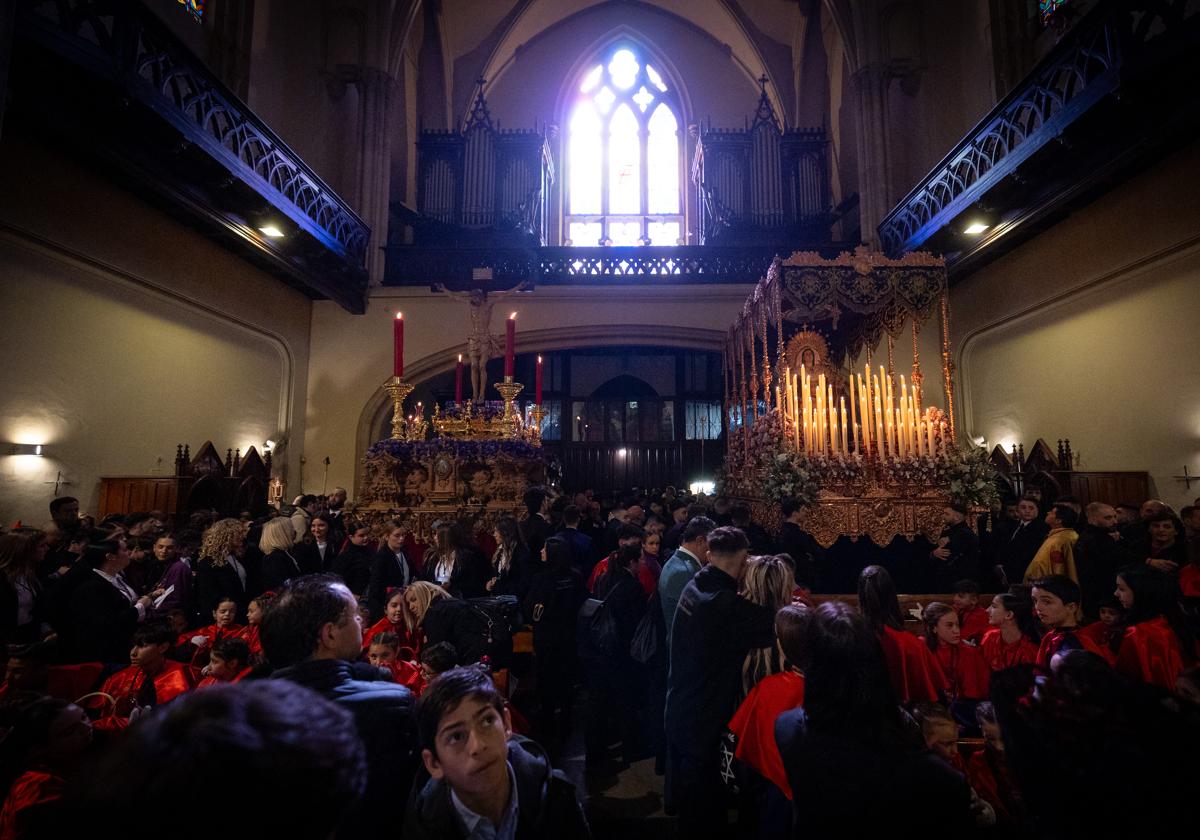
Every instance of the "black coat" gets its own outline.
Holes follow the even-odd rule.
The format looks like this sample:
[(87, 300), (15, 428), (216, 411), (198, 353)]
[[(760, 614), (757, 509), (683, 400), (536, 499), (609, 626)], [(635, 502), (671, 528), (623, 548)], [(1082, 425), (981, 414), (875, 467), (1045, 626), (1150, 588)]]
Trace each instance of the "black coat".
[(643, 588), (628, 570), (613, 570), (600, 577), (597, 583), (596, 597), (607, 602), (607, 608), (614, 617), (621, 644), (620, 653), (615, 664), (625, 665), (630, 661), (629, 650), (632, 639), (638, 625), (647, 608), (647, 597)]
[(272, 678), (285, 679), (314, 690), (352, 714), (367, 754), (368, 776), (366, 790), (356, 807), (340, 826), (336, 836), (348, 838), (383, 837), (394, 833), (395, 825), (404, 815), (396, 812), (404, 798), (398, 792), (410, 790), (419, 758), (413, 721), (414, 696), (410, 690), (386, 679), (378, 668), (339, 660), (309, 660), (273, 672)]
[(1049, 532), (1049, 527), (1040, 518), (1025, 524), (1010, 521), (999, 526), (994, 533), (994, 562), (1003, 568), (1007, 581), (1011, 584), (1021, 582), (1027, 569)]
[(1074, 557), (1080, 585), (1083, 591), (1083, 604), (1085, 613), (1089, 616), (1098, 616), (1099, 603), (1114, 596), (1117, 574), (1124, 566), (1137, 562), (1131, 546), (1123, 539), (1115, 540), (1103, 529), (1086, 523), (1082, 527), (1080, 537), (1074, 548)]
[(550, 535), (550, 528), (545, 519), (539, 514), (531, 514), (518, 525), (524, 541), (532, 556), (540, 556), (546, 540)]
[[(455, 565), (448, 582), (443, 587), (457, 598), (474, 598), (487, 596), (486, 583), (494, 574), (490, 564), (478, 550), (463, 547), (459, 549)], [(423, 568), (420, 578), (429, 582), (438, 583), (435, 577), (437, 561), (436, 551), (430, 547), (424, 558)]]
[(529, 551), (523, 546), (516, 546), (510, 564), (503, 574), (498, 573), (493, 562), (493, 566), (489, 578), (495, 577), (496, 581), (489, 594), (493, 596), (510, 595), (517, 597), (518, 601), (523, 600), (529, 588), (533, 571)]
[(66, 623), (61, 630), (68, 660), (74, 662), (128, 663), (129, 659), (132, 635), (139, 625), (139, 612), (113, 584), (93, 572), (90, 579), (82, 582), (71, 591)]
[[(518, 840), (528, 840), (568, 838), (586, 840), (591, 834), (573, 784), (559, 771), (553, 770), (546, 754), (538, 744), (518, 735), (508, 741), (508, 764), (512, 768), (517, 790), (518, 815), (515, 836)], [(450, 787), (443, 781), (430, 778), (423, 771), (411, 791), (401, 835), (407, 840), (446, 840), (467, 837), (450, 797)]]
[(250, 576), (247, 568), (247, 586), (243, 586), (241, 579), (234, 567), (227, 562), (219, 566), (209, 558), (203, 558), (198, 564), (196, 570), (196, 608), (202, 620), (206, 619), (212, 615), (223, 597), (231, 597), (237, 602), (239, 619), (244, 618), (250, 599), (249, 590)]
[(337, 553), (334, 542), (331, 538), (326, 544), (324, 552), (320, 551), (316, 542), (303, 541), (292, 551), (304, 574), (324, 573), (330, 571)]
[(817, 585), (817, 571), (825, 553), (813, 536), (793, 522), (783, 522), (779, 535), (779, 551), (792, 557), (797, 585), (806, 586), (811, 589), (815, 589)]
[(533, 575), (528, 591), (522, 603), (524, 619), (532, 625), (535, 654), (542, 655), (542, 651), (552, 650), (559, 653), (569, 653), (572, 658), (575, 652), (576, 621), (579, 610), (587, 596), (587, 590), (579, 573), (570, 567), (543, 566), (542, 570)]
[(305, 573), (297, 557), (294, 549), (290, 552), (281, 549), (277, 549), (264, 556), (262, 563), (262, 569), (261, 584), (264, 590), (279, 591), (289, 579), (300, 576)]
[(716, 566), (708, 565), (701, 569), (684, 587), (671, 625), (670, 660), (665, 725), (668, 740), (679, 751), (706, 760), (715, 753), (719, 741), (735, 710), (740, 693), (740, 670), (745, 656), (751, 649), (770, 646), (775, 642), (774, 613), (768, 606), (755, 604), (739, 596), (737, 581)]
[(934, 575), (936, 592), (952, 592), (955, 584), (962, 579), (979, 580), (979, 538), (965, 521), (943, 529), (941, 536), (949, 539), (947, 546), (951, 555), (944, 560), (932, 556), (935, 565)]
[(974, 820), (970, 808), (970, 790), (963, 776), (926, 750), (900, 746), (883, 748), (836, 735), (813, 732), (802, 708), (781, 713), (775, 724), (775, 736), (793, 795), (794, 818), (793, 838), (830, 837), (853, 837), (926, 838), (930, 826), (936, 825), (939, 833), (949, 837), (975, 836)]
[(367, 596), (373, 622), (378, 621), (383, 615), (389, 589), (406, 586), (416, 578), (412, 570), (411, 565), (402, 551), (397, 555), (384, 544), (379, 549), (371, 560)]
[(356, 597), (366, 597), (370, 583), (372, 556), (367, 547), (349, 544), (333, 561), (332, 572), (342, 578), (347, 586)]

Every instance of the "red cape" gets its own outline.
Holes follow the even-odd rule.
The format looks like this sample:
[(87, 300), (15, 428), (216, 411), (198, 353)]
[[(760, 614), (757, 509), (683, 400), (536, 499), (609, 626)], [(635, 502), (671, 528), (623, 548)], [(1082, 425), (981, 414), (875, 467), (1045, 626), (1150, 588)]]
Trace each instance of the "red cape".
[(979, 649), (964, 643), (953, 645), (939, 643), (935, 655), (942, 670), (949, 682), (948, 692), (953, 699), (986, 700), (989, 694), (990, 671)]
[[(96, 722), (95, 727), (103, 729), (122, 729), (128, 725), (128, 708), (131, 703), (136, 703), (145, 683), (146, 674), (140, 667), (131, 665), (109, 677), (103, 684), (101, 691), (112, 696), (117, 702), (116, 709)], [(193, 689), (192, 670), (181, 663), (167, 660), (162, 671), (153, 678), (154, 705), (160, 706)]]
[(967, 761), (966, 774), (968, 782), (978, 795), (994, 808), (998, 824), (1011, 826), (1017, 823), (1012, 810), (1016, 801), (1015, 788), (1008, 774), (1003, 756), (986, 747), (973, 753)]
[(393, 632), (399, 637), (401, 647), (407, 647), (415, 652), (416, 646), (412, 642), (407, 626), (402, 622), (393, 625), (385, 616), (369, 628), (363, 635), (363, 652), (367, 651), (373, 639), (378, 635), (384, 632)]
[(0, 840), (11, 840), (31, 836), (22, 813), (30, 808), (52, 802), (61, 798), (65, 780), (42, 770), (30, 769), (24, 772), (12, 783), (0, 814)]
[(890, 677), (899, 702), (904, 703), (923, 701), (938, 702), (941, 698), (941, 693), (948, 689), (948, 681), (936, 659), (924, 641), (913, 634), (884, 626), (880, 638)]
[(999, 627), (985, 632), (979, 647), (985, 663), (993, 672), (1023, 664), (1036, 664), (1039, 646), (1031, 639), (1023, 635), (1016, 643), (1007, 644), (1003, 641)]
[(252, 657), (261, 656), (263, 652), (260, 637), (260, 625), (247, 625), (241, 630), (240, 637), (247, 642)]
[(1114, 658), (1111, 650), (1104, 642), (1098, 641), (1096, 633), (1085, 628), (1054, 629), (1045, 634), (1039, 647), (1036, 664), (1040, 668), (1049, 670), (1052, 658), (1061, 649), (1083, 649), (1100, 655), (1112, 665)]
[(1178, 581), (1181, 592), (1184, 597), (1200, 597), (1200, 567), (1194, 563), (1190, 563), (1179, 570)]
[(737, 738), (736, 757), (773, 783), (791, 800), (792, 794), (775, 739), (774, 729), (776, 720), (781, 713), (799, 707), (803, 704), (805, 681), (802, 675), (789, 671), (765, 677), (753, 688), (736, 712), (728, 727)]
[(425, 684), (420, 671), (415, 665), (402, 659), (396, 659), (391, 665), (391, 669), (395, 682), (409, 688), (414, 694), (419, 696), (423, 691)]
[(1161, 616), (1126, 628), (1116, 659), (1116, 669), (1124, 675), (1174, 692), (1177, 676), (1187, 667), (1179, 640), (1166, 619)]
[(984, 608), (977, 606), (969, 607), (958, 614), (962, 640), (973, 643), (978, 644), (982, 638), (990, 629), (990, 624), (987, 612)]

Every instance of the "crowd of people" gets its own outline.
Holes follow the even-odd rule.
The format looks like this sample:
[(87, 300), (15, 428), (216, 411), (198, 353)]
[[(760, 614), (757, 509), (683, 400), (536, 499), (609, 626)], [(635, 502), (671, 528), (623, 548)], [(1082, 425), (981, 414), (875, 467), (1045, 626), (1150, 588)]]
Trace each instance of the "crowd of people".
[[(947, 506), (944, 531), (923, 560), (940, 599), (904, 600), (886, 562), (858, 570), (856, 597), (825, 594), (831, 557), (804, 528), (806, 507), (785, 500), (775, 534), (754, 522), (746, 506), (666, 489), (604, 500), (587, 491), (567, 497), (538, 488), (527, 492), (522, 517), (445, 519), (423, 541), (401, 520), (372, 524), (355, 519), (343, 491), (297, 498), (291, 510), (256, 519), (199, 512), (179, 523), (153, 510), (92, 522), (69, 496), (50, 503), (51, 523), (0, 533), (0, 638), (8, 660), (0, 694), (0, 838), (49, 836), (137, 810), (126, 832), (207, 836), (223, 829), (222, 814), (254, 812), (237, 830), (347, 837), (400, 829), (403, 837), (585, 837), (590, 833), (580, 794), (560, 771), (571, 731), (583, 728), (587, 774), (601, 778), (647, 758), (665, 778), (665, 806), (684, 836), (778, 837), (878, 830), (908, 836), (937, 829), (1051, 837), (1124, 833), (1180, 819), (1192, 786), (1200, 716), (1197, 621), (1200, 592), (1200, 512), (1152, 500), (1136, 506), (1025, 498), (1003, 505), (972, 529), (965, 507)], [(532, 665), (514, 653), (513, 635), (531, 630)], [(535, 690), (514, 695), (515, 672)]]

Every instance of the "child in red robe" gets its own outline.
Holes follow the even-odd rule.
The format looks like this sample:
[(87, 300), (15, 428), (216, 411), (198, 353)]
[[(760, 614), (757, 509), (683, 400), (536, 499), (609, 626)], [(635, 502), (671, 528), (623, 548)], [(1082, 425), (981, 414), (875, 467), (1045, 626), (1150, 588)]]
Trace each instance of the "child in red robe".
[(974, 580), (965, 579), (956, 582), (953, 605), (958, 617), (962, 640), (977, 646), (990, 627), (988, 611), (979, 606), (979, 586)]
[(8, 790), (0, 815), (0, 840), (34, 837), (32, 823), (41, 811), (61, 798), (66, 776), (73, 770), (92, 741), (92, 725), (83, 709), (66, 701), (31, 692), (16, 692), (0, 709), (0, 728), (4, 733), (4, 768), (9, 771), (0, 778), (0, 790)]
[(260, 636), (260, 629), (263, 616), (270, 602), (274, 598), (274, 593), (268, 592), (253, 599), (249, 602), (247, 612), (247, 624), (242, 630), (240, 636), (248, 644), (250, 657), (247, 665), (252, 666), (262, 663), (264, 657)]
[(947, 695), (952, 701), (967, 700), (987, 699), (990, 671), (978, 648), (963, 642), (958, 622), (958, 616), (953, 607), (941, 602), (931, 602), (924, 610), (924, 618), (927, 644), (936, 657), (947, 680)]
[(368, 646), (367, 657), (371, 665), (389, 670), (395, 682), (410, 688), (418, 696), (425, 686), (420, 670), (412, 663), (400, 657), (400, 638), (392, 631), (385, 631), (375, 635)]
[(997, 825), (1002, 828), (1015, 829), (1022, 824), (1022, 808), (1019, 791), (1009, 771), (1005, 758), (1005, 749), (992, 702), (981, 702), (976, 709), (976, 716), (985, 740), (985, 747), (971, 754), (966, 763), (966, 774), (968, 782), (974, 791), (991, 806), (996, 815)]
[(1100, 619), (1077, 630), (1077, 635), (1083, 643), (1107, 650), (1113, 656), (1119, 647), (1124, 628), (1124, 609), (1114, 596), (1099, 604), (1098, 610)]
[(110, 676), (103, 684), (101, 692), (112, 697), (115, 702), (110, 712), (96, 722), (96, 727), (102, 729), (121, 729), (127, 726), (136, 711), (148, 707), (162, 705), (193, 688), (191, 668), (166, 657), (175, 638), (172, 630), (162, 622), (142, 625), (133, 635), (130, 666)]
[(805, 606), (793, 604), (780, 608), (775, 621), (776, 633), (785, 657), (785, 671), (765, 677), (754, 686), (736, 711), (728, 726), (737, 740), (734, 756), (777, 787), (790, 802), (793, 796), (775, 738), (775, 723), (780, 714), (803, 705), (805, 680), (798, 664), (803, 659), (804, 643), (812, 612)]
[(410, 633), (404, 620), (405, 608), (405, 589), (397, 588), (388, 593), (384, 616), (367, 630), (363, 633), (363, 651), (367, 652), (374, 638), (381, 633), (391, 633), (397, 636), (401, 648), (406, 648), (409, 655), (415, 651), (417, 646), (411, 642)]
[(243, 635), (245, 628), (235, 623), (238, 609), (237, 603), (231, 598), (222, 598), (213, 611), (214, 624), (181, 634), (176, 641), (176, 653), (186, 654), (190, 648), (191, 654), (189, 658), (192, 664), (201, 667), (207, 663), (209, 652), (215, 643), (224, 638), (236, 638)]
[(990, 628), (983, 636), (979, 647), (984, 660), (991, 671), (999, 671), (1022, 664), (1035, 664), (1039, 647), (1032, 635), (1033, 629), (1032, 605), (1028, 601), (1010, 593), (1002, 593), (995, 596), (987, 609)]
[(1072, 650), (1087, 650), (1101, 656), (1111, 664), (1114, 658), (1109, 648), (1096, 642), (1093, 638), (1079, 633), (1079, 616), (1081, 609), (1082, 592), (1078, 583), (1063, 575), (1049, 575), (1032, 581), (1032, 595), (1035, 614), (1047, 630), (1040, 643), (1036, 664), (1042, 670), (1050, 670), (1055, 656)]
[(197, 689), (225, 683), (235, 683), (240, 681), (251, 671), (249, 646), (244, 638), (226, 637), (215, 643), (210, 653), (209, 663), (202, 672), (203, 678), (197, 685)]
[(880, 640), (892, 684), (899, 702), (905, 704), (924, 701), (933, 702), (940, 700), (947, 687), (947, 680), (934, 656), (922, 639), (906, 630), (894, 584), (887, 570), (880, 566), (868, 566), (861, 572), (858, 582), (859, 607), (864, 617), (873, 627)]
[(1197, 648), (1195, 639), (1179, 608), (1179, 590), (1174, 578), (1147, 565), (1125, 567), (1117, 576), (1116, 594), (1126, 611), (1125, 627), (1116, 659), (1116, 670), (1128, 677), (1174, 692), (1179, 675), (1196, 661)]

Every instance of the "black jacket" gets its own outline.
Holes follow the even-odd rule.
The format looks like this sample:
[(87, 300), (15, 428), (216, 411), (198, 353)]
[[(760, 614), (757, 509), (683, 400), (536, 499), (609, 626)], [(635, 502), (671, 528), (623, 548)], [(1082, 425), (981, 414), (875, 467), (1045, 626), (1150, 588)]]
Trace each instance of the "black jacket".
[(627, 664), (630, 660), (629, 651), (633, 636), (639, 623), (647, 608), (647, 596), (639, 583), (628, 570), (615, 570), (604, 574), (597, 582), (596, 597), (607, 602), (607, 608), (615, 619), (622, 650), (613, 664)]
[(516, 546), (510, 564), (502, 575), (497, 572), (493, 561), (489, 578), (496, 577), (496, 582), (489, 593), (491, 596), (512, 595), (522, 601), (529, 588), (532, 576), (532, 565), (528, 550), (523, 546)]
[(667, 739), (683, 753), (707, 757), (714, 753), (724, 730), (735, 710), (740, 691), (740, 668), (750, 649), (772, 645), (775, 640), (773, 611), (737, 595), (737, 581), (716, 566), (708, 565), (701, 569), (683, 589), (671, 627), (670, 658), (665, 720)]
[(519, 525), (523, 539), (532, 556), (540, 556), (546, 540), (550, 535), (550, 529), (546, 520), (539, 514), (529, 514)]
[(281, 549), (273, 550), (263, 558), (261, 583), (264, 590), (277, 591), (281, 589), (287, 580), (305, 574), (296, 555), (296, 547), (289, 552)]
[(139, 623), (138, 611), (117, 588), (94, 572), (90, 572), (92, 579), (85, 580), (71, 591), (66, 622), (61, 631), (68, 658), (72, 662), (98, 661), (103, 663), (128, 662), (131, 646), (131, 638)]
[(976, 834), (970, 806), (970, 790), (963, 776), (928, 751), (899, 745), (885, 749), (840, 736), (813, 731), (802, 708), (781, 713), (775, 724), (775, 737), (793, 794), (794, 820), (793, 837), (926, 837), (931, 824), (947, 837), (967, 837)]
[(367, 547), (349, 543), (333, 562), (332, 572), (342, 578), (347, 586), (356, 597), (363, 597), (367, 595), (371, 572), (372, 555)]
[(1136, 562), (1134, 553), (1124, 539), (1114, 540), (1107, 530), (1085, 523), (1074, 549), (1076, 568), (1080, 578), (1079, 582), (1083, 592), (1083, 604), (1085, 613), (1089, 616), (1097, 616), (1100, 603), (1114, 595), (1117, 573), (1125, 566)]
[[(512, 768), (517, 790), (518, 814), (516, 837), (520, 840), (540, 838), (589, 838), (591, 834), (573, 785), (561, 772), (553, 770), (545, 753), (538, 744), (515, 734), (508, 743), (508, 763)], [(401, 836), (407, 840), (443, 840), (467, 836), (451, 800), (449, 786), (443, 781), (430, 778), (423, 771), (411, 790)]]
[(579, 573), (572, 568), (544, 566), (543, 570), (534, 575), (522, 604), (524, 618), (533, 626), (533, 640), (535, 652), (552, 649), (558, 652), (568, 652), (573, 655), (575, 650), (576, 622), (579, 609), (587, 597), (587, 590)]
[(334, 542), (330, 539), (326, 544), (324, 552), (320, 551), (315, 541), (310, 542), (306, 540), (297, 545), (292, 551), (304, 574), (322, 573), (330, 571), (337, 553)]
[(411, 691), (386, 679), (380, 669), (361, 663), (356, 664), (341, 660), (309, 660), (275, 671), (271, 678), (288, 680), (311, 689), (341, 706), (354, 716), (358, 732), (367, 751), (368, 779), (365, 794), (338, 830), (338, 837), (354, 838), (390, 836), (401, 814), (395, 812), (402, 800), (400, 792), (409, 790), (415, 774), (419, 755), (412, 718), (414, 699)]
[(232, 597), (238, 605), (239, 619), (244, 619), (250, 598), (248, 592), (250, 581), (249, 570), (247, 569), (247, 586), (243, 587), (242, 581), (235, 568), (228, 562), (222, 565), (215, 564), (210, 557), (199, 561), (196, 570), (196, 609), (202, 619), (210, 617), (223, 597)]
[(795, 572), (795, 579), (797, 584), (813, 589), (817, 587), (817, 570), (825, 553), (813, 536), (794, 523), (785, 521), (781, 527), (779, 535), (779, 550), (792, 558)]
[[(486, 583), (494, 574), (490, 564), (479, 551), (472, 548), (465, 547), (459, 549), (454, 568), (448, 582), (444, 585), (445, 589), (457, 598), (472, 598), (485, 597), (489, 594), (486, 588)], [(424, 557), (421, 579), (438, 584), (436, 578), (437, 552), (431, 547)]]
[(1010, 584), (1021, 582), (1027, 569), (1049, 532), (1048, 526), (1039, 518), (1023, 525), (1019, 522), (1008, 522), (1002, 527), (998, 526), (994, 534), (994, 562), (1003, 567), (1007, 579)]
[(949, 539), (947, 546), (951, 555), (944, 560), (935, 557), (935, 585), (938, 592), (951, 592), (956, 582), (963, 579), (979, 580), (979, 538), (965, 521), (944, 528), (940, 535)]
[(410, 564), (402, 550), (398, 555), (383, 544), (371, 560), (367, 595), (372, 621), (378, 621), (383, 615), (389, 589), (404, 586), (416, 579)]

